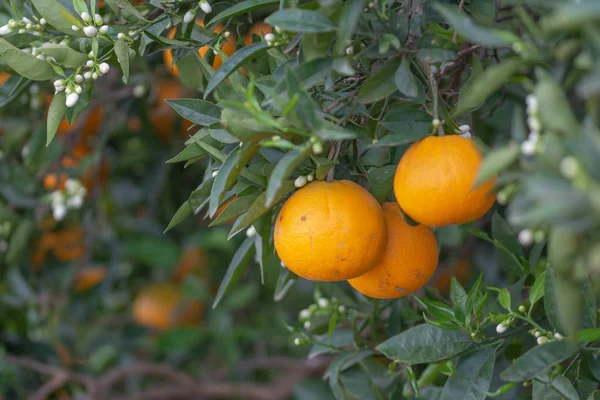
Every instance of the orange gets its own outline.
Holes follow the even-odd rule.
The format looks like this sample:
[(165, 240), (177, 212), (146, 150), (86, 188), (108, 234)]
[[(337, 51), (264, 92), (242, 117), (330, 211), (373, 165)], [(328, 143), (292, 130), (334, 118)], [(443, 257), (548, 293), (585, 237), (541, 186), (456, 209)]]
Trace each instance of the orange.
[(433, 227), (454, 224), (462, 224), (470, 222), (483, 216), (494, 204), (495, 195), (491, 192), (497, 178), (491, 178), (475, 189), (474, 185), (482, 160), (482, 154), (471, 140), (455, 135), (441, 137), (431, 136), (421, 140), (410, 146), (400, 161), (394, 179), (394, 190), (397, 201), (405, 213), (419, 223)]
[(244, 35), (243, 39), (246, 46), (252, 44), (252, 35), (256, 35), (260, 37), (272, 32), (272, 27), (262, 21), (258, 21), (250, 27), (246, 34)]
[(11, 76), (10, 74), (4, 72), (0, 72), (0, 87), (4, 85), (6, 82)]
[(62, 262), (77, 261), (82, 259), (85, 254), (85, 245), (84, 241), (85, 237), (83, 230), (80, 226), (72, 225), (61, 231), (55, 233), (55, 240), (52, 249), (56, 258)]
[(185, 279), (185, 277), (191, 274), (194, 274), (200, 277), (207, 277), (209, 271), (208, 268), (208, 261), (206, 253), (202, 248), (196, 247), (191, 247), (186, 249), (178, 263), (173, 276), (175, 281), (179, 282)]
[(330, 182), (315, 181), (296, 191), (286, 202), (277, 216), (274, 232), (274, 242), (277, 253), (284, 264), (292, 271), (301, 277), (315, 281), (337, 281), (350, 279), (362, 275), (373, 267), (379, 260), (384, 250), (387, 236), (385, 222), (382, 210), (377, 201), (362, 187), (352, 181), (343, 180)]
[(50, 173), (44, 177), (43, 184), (45, 189), (49, 191), (58, 190), (64, 190), (66, 181), (68, 180), (68, 176), (66, 173), (62, 173), (58, 176), (54, 173)]
[(56, 244), (57, 239), (55, 234), (50, 232), (44, 232), (41, 237), (34, 246), (34, 250), (32, 256), (32, 265), (35, 271), (38, 271), (46, 260), (48, 253)]
[[(172, 80), (168, 80), (159, 82), (157, 96), (154, 107), (150, 111), (150, 122), (155, 129), (160, 139), (165, 142), (169, 142), (173, 135), (174, 125), (179, 117), (177, 113), (173, 109), (166, 101), (166, 99), (174, 99), (186, 96), (187, 90), (180, 85), (178, 81)], [(189, 133), (185, 131), (186, 125), (182, 122), (182, 136), (186, 138)], [(186, 126), (189, 128), (191, 123)]]
[(390, 299), (402, 297), (412, 293), (425, 285), (433, 275), (437, 267), (438, 261), (438, 250), (435, 236), (431, 229), (423, 225), (411, 226), (404, 220), (396, 203), (388, 202), (383, 204), (383, 211), (387, 227), (387, 243), (382, 257), (379, 263), (366, 273), (354, 279), (348, 281), (355, 289), (367, 296), (380, 299)]
[(78, 271), (75, 277), (74, 284), (75, 291), (79, 293), (84, 292), (92, 288), (102, 282), (106, 276), (107, 272), (105, 267), (100, 266), (98, 267), (87, 267), (82, 269)]
[[(168, 49), (163, 52), (163, 60), (166, 68), (173, 76), (178, 77), (179, 72), (177, 66), (172, 64), (174, 59), (172, 49)], [(222, 45), (221, 49), (224, 54), (230, 56), (235, 52), (237, 41), (235, 35), (231, 34)], [(215, 55), (212, 66), (216, 70), (221, 66), (223, 61), (219, 55)], [(209, 49), (208, 45), (199, 48), (198, 53), (204, 59), (205, 55)], [(214, 28), (213, 32), (218, 34), (223, 30), (224, 26), (218, 23)], [(177, 30), (175, 26), (169, 32), (167, 36), (169, 38), (174, 38)], [(197, 24), (204, 27), (204, 23), (201, 21), (196, 21)]]
[(180, 289), (177, 285), (169, 283), (158, 283), (145, 287), (137, 296), (133, 305), (133, 316), (135, 321), (139, 324), (159, 330), (166, 330), (175, 326), (192, 325), (200, 322), (203, 311), (203, 307), (201, 303), (184, 299), (183, 295)]
[(458, 282), (464, 285), (468, 283), (472, 270), (472, 263), (467, 259), (462, 259), (455, 264), (455, 265), (439, 270), (432, 280), (431, 286), (439, 290), (441, 294), (446, 295), (450, 292), (451, 281), (452, 277), (456, 278)]

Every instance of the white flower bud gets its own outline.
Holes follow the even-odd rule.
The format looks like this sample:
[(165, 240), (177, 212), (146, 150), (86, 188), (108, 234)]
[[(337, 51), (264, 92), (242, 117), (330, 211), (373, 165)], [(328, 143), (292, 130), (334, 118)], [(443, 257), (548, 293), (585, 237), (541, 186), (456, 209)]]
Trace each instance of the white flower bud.
[(353, 46), (348, 46), (345, 50), (346, 55), (352, 56), (353, 54), (354, 56), (354, 50)]
[(323, 147), (321, 143), (319, 142), (317, 142), (313, 144), (312, 149), (314, 154), (321, 154), (323, 151)]
[(465, 125), (458, 126), (461, 133), (467, 133), (471, 131), (471, 127), (470, 126), (465, 124)]
[(217, 176), (218, 174), (218, 170), (214, 170), (216, 171), (213, 171), (211, 175), (212, 175), (213, 178)]
[(70, 87), (66, 87), (65, 92), (68, 95), (72, 93), (73, 93), (73, 89)]
[(30, 24), (33, 22), (28, 18), (26, 17), (22, 17), (22, 21), (26, 23), (26, 24)]
[(104, 62), (99, 65), (100, 72), (103, 74), (107, 74), (109, 72), (110, 68), (109, 64), (105, 62)]
[(282, 28), (281, 28), (278, 26), (274, 26), (274, 28), (275, 32), (280, 33), (284, 32), (283, 31)]
[(38, 54), (38, 48), (34, 47), (32, 47), (31, 50), (31, 54), (35, 56), (36, 55)]
[(541, 130), (541, 125), (540, 120), (536, 117), (528, 117), (527, 119), (527, 123), (531, 131), (538, 132)]
[(78, 83), (82, 83), (84, 81), (84, 77), (80, 74), (79, 74), (75, 76), (75, 81)]
[(81, 13), (81, 17), (83, 21), (88, 22), (90, 22), (92, 19), (90, 15), (86, 12), (82, 12), (84, 13)]
[(293, 342), (294, 344), (294, 345), (298, 346), (301, 345), (301, 342), (299, 338), (295, 338)]
[(145, 93), (145, 87), (142, 85), (136, 85), (133, 89), (133, 93), (134, 97), (138, 98), (142, 97)]
[(311, 328), (311, 324), (310, 321), (305, 321), (307, 322), (304, 322), (303, 326), (305, 327), (303, 328), (307, 330)]
[(338, 312), (342, 314), (346, 311), (346, 307), (344, 305), (340, 305), (338, 308)]
[(531, 230), (529, 229), (525, 229), (521, 231), (520, 231), (518, 235), (518, 239), (519, 243), (523, 246), (528, 246), (532, 244), (533, 242), (533, 234)]
[(87, 26), (83, 28), (83, 30), (86, 36), (90, 37), (94, 37), (98, 34), (98, 30), (96, 27), (92, 26)]
[(45, 60), (45, 56), (41, 54), (39, 54), (35, 57), (38, 59), (43, 61)]
[(70, 93), (66, 98), (66, 105), (68, 108), (72, 107), (77, 103), (79, 99), (79, 95), (76, 93)]
[(205, 1), (201, 1), (200, 3), (200, 7), (204, 13), (208, 14), (212, 12), (212, 8), (210, 4), (209, 3)]
[(84, 73), (83, 76), (85, 80), (90, 80), (92, 76), (92, 72), (90, 71), (88, 71)]
[(64, 39), (62, 40), (57, 44), (62, 45), (64, 46), (69, 44), (67, 43), (69, 43), (67, 39)]
[(564, 338), (560, 333), (556, 332), (555, 334), (554, 332), (554, 338), (558, 340), (563, 340)]
[(57, 205), (53, 207), (53, 216), (56, 221), (60, 221), (66, 216), (67, 212), (67, 208), (63, 205)]
[(536, 148), (536, 143), (533, 141), (529, 140), (525, 140), (521, 145), (521, 152), (523, 155), (530, 156), (535, 154)]
[(97, 12), (94, 16), (94, 22), (97, 26), (101, 26), (103, 23), (102, 15), (101, 17)]
[(540, 345), (544, 344), (548, 342), (548, 338), (544, 336), (541, 336), (537, 338), (537, 342), (539, 346)]
[(0, 35), (7, 35), (11, 33), (12, 31), (12, 29), (7, 25), (3, 25), (5, 26), (0, 27)]
[(300, 188), (306, 185), (307, 184), (307, 180), (305, 176), (299, 176), (294, 182), (294, 184), (296, 188)]
[(285, 264), (284, 264), (282, 260), (280, 263), (280, 266), (283, 268), (287, 268)]
[(83, 196), (76, 196), (69, 198), (67, 201), (67, 206), (68, 208), (77, 209), (81, 208), (81, 207), (83, 204)]
[(124, 33), (120, 32), (119, 34), (118, 32), (117, 38), (121, 40), (124, 40), (126, 36)]
[(433, 124), (434, 128), (436, 128), (440, 126), (441, 122), (439, 119), (433, 119), (432, 122), (432, 126)]
[(223, 35), (225, 38), (229, 38), (231, 36), (231, 32), (229, 31), (225, 31)]
[(85, 65), (88, 68), (93, 68), (95, 66), (95, 62), (92, 60), (88, 60)]
[(62, 86), (64, 86), (64, 81), (62, 79), (58, 79), (53, 82), (54, 87), (56, 88)]
[(250, 226), (246, 231), (246, 236), (250, 238), (250, 237), (254, 237), (256, 234), (256, 230), (254, 226)]
[(265, 37), (265, 41), (269, 42), (273, 42), (275, 39), (275, 35), (272, 33), (267, 33), (266, 35), (265, 33), (264, 39)]
[(324, 308), (328, 306), (329, 305), (329, 301), (325, 298), (319, 298), (317, 304), (320, 306), (318, 307)]
[(96, 72), (93, 72), (92, 75), (92, 80), (96, 80), (99, 76)]
[(65, 90), (65, 86), (57, 86), (59, 87), (55, 87), (55, 92), (60, 92), (64, 90)]
[(302, 309), (299, 314), (299, 318), (302, 320), (307, 320), (311, 315), (310, 311), (307, 309)]
[(81, 86), (80, 85), (76, 85), (75, 87), (75, 91), (77, 94), (81, 94), (83, 90)]
[(314, 175), (312, 174), (310, 174), (306, 176), (308, 182), (312, 182), (314, 179)]
[(32, 24), (28, 23), (27, 25), (26, 23), (25, 29), (30, 30), (32, 28)]
[(78, 31), (81, 29), (75, 25), (72, 25), (71, 29), (76, 32), (77, 31)]
[(93, 60), (95, 57), (94, 51), (92, 49), (88, 54), (88, 59)]
[(532, 94), (530, 94), (526, 96), (525, 100), (528, 108), (536, 108), (537, 110), (538, 105), (538, 101), (536, 95)]
[(537, 330), (534, 332), (534, 337), (539, 338), (541, 336), (541, 332)]
[(25, 29), (19, 29), (18, 32), (20, 34), (26, 33), (28, 31)]
[(500, 334), (504, 333), (509, 328), (505, 325), (504, 321), (496, 326), (496, 332)]
[(55, 63), (56, 61), (54, 57), (48, 56), (47, 55), (46, 60), (47, 62), (51, 62)]
[(32, 48), (23, 48), (22, 51), (26, 53), (32, 53)]
[(196, 9), (191, 9), (187, 11), (183, 18), (183, 22), (185, 23), (189, 23), (193, 21), (195, 19), (196, 13), (197, 12)]
[(274, 136), (270, 139), (273, 141), (277, 141), (281, 140), (281, 136), (277, 135)]
[(433, 65), (432, 66), (431, 64), (430, 69), (432, 73), (432, 74), (436, 75), (438, 74), (438, 70), (437, 66)]
[(47, 20), (45, 18), (41, 18), (39, 22), (41, 26), (42, 25), (43, 26), (47, 24)]
[(573, 178), (578, 173), (580, 168), (578, 160), (572, 156), (567, 156), (562, 159), (559, 166), (560, 171), (563, 176), (567, 178)]
[(213, 54), (216, 55), (218, 55), (218, 51), (215, 49), (214, 51), (213, 49)]
[(524, 305), (520, 305), (518, 308), (518, 311), (522, 313), (525, 313), (526, 311), (526, 307)]
[(472, 132), (466, 132), (459, 135), (459, 136), (470, 140), (474, 138), (473, 137), (471, 133)]
[(100, 34), (104, 34), (103, 35), (108, 33), (108, 31), (109, 27), (106, 25), (102, 25), (104, 26), (101, 26), (99, 30)]

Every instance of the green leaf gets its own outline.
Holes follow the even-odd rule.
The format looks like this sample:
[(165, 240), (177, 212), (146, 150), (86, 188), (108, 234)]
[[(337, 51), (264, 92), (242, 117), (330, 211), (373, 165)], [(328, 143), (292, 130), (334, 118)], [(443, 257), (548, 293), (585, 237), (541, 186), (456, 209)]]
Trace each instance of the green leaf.
[(336, 26), (326, 17), (317, 11), (301, 9), (281, 9), (265, 19), (266, 23), (273, 26), (278, 26), (285, 31), (299, 33), (321, 33), (332, 32), (336, 30)]
[(221, 109), (214, 104), (204, 100), (187, 98), (181, 98), (179, 99), (166, 99), (166, 102), (182, 117), (198, 125), (206, 126), (220, 121)]
[(87, 55), (77, 51), (65, 45), (52, 44), (48, 43), (38, 50), (46, 55), (54, 58), (58, 64), (73, 68), (77, 68), (83, 65), (88, 59)]
[(459, 34), (469, 42), (486, 46), (509, 46), (521, 40), (518, 37), (509, 32), (487, 27), (476, 25), (470, 18), (457, 12), (451, 7), (437, 3), (433, 6), (455, 30)]
[[(545, 375), (536, 377), (536, 379), (544, 383), (552, 389), (552, 391), (548, 391), (544, 393), (550, 394), (553, 392), (559, 395), (559, 399), (574, 400), (582, 400), (568, 378), (564, 376), (559, 375), (552, 378)], [(543, 397), (543, 400), (552, 399), (553, 395), (548, 397)]]
[(472, 400), (485, 400), (490, 387), (494, 369), (496, 348), (490, 347), (485, 347), (458, 358), (455, 374), (448, 378), (443, 389), (441, 400), (469, 399)]
[(311, 96), (303, 88), (296, 74), (287, 65), (285, 68), (285, 79), (287, 86), (288, 96), (291, 100), (295, 95), (297, 98), (297, 102), (294, 108), (303, 124), (309, 129), (314, 130), (316, 123), (316, 114), (315, 110), (317, 107)]
[(450, 293), (450, 298), (455, 309), (460, 310), (460, 315), (456, 317), (460, 321), (464, 320), (465, 316), (470, 312), (467, 309), (467, 294), (462, 286), (454, 276), (451, 278)]
[(546, 271), (541, 272), (536, 278), (532, 287), (529, 294), (529, 301), (532, 306), (544, 296), (545, 285), (546, 275)]
[(334, 49), (336, 55), (345, 55), (346, 41), (351, 39), (360, 18), (363, 14), (366, 2), (366, 0), (349, 0), (344, 5), (341, 12), (340, 18), (339, 20), (343, 22), (339, 23), (337, 29), (337, 37)]
[(395, 164), (372, 169), (368, 174), (369, 184), (369, 191), (377, 200), (380, 204), (385, 201), (393, 191), (393, 185), (396, 168)]
[(265, 42), (259, 42), (243, 48), (237, 51), (223, 63), (220, 67), (210, 79), (207, 85), (204, 96), (205, 100), (211, 92), (232, 73), (236, 71), (241, 65), (257, 57), (268, 50), (270, 46)]
[(420, 61), (426, 63), (439, 63), (448, 61), (453, 59), (456, 57), (456, 53), (450, 50), (438, 48), (424, 48), (417, 51), (416, 58)]
[(214, 180), (209, 201), (209, 209), (208, 213), (212, 219), (215, 215), (225, 194), (225, 192), (231, 188), (242, 170), (259, 149), (257, 142), (247, 142), (240, 148), (238, 147), (231, 152), (221, 166)]
[(432, 127), (432, 117), (424, 111), (412, 108), (401, 107), (390, 110), (383, 119), (381, 124), (393, 134), (387, 135), (371, 145), (376, 147), (383, 146), (397, 146), (412, 143), (430, 135)]
[(206, 156), (207, 152), (195, 143), (193, 143), (184, 148), (181, 152), (174, 157), (166, 161), (166, 163), (173, 163), (182, 162), (201, 157)]
[[(233, 237), (251, 224), (267, 212), (272, 207), (268, 207), (265, 205), (266, 195), (265, 191), (256, 198), (246, 213), (237, 219), (229, 235), (229, 238)], [(284, 181), (282, 186), (273, 203), (274, 204), (278, 202), (286, 195), (295, 189), (294, 181)]]
[(254, 241), (256, 253), (255, 260), (259, 263), (261, 278), (261, 284), (265, 285), (265, 267), (268, 257), (273, 251), (270, 242), (270, 238), (272, 225), (271, 223), (272, 219), (270, 213), (267, 213), (256, 222), (255, 227), (257, 232), (254, 237)]
[(436, 362), (454, 357), (471, 346), (472, 342), (469, 336), (461, 331), (449, 331), (434, 327), (427, 324), (422, 324), (409, 329), (404, 332), (389, 339), (378, 345), (376, 349), (391, 359), (415, 364), (422, 363)]
[(542, 29), (547, 32), (551, 32), (573, 30), (579, 30), (588, 23), (592, 24), (596, 23), (600, 17), (600, 5), (593, 1), (586, 1), (582, 2), (573, 2), (567, 3), (555, 8), (553, 13), (543, 18), (540, 24)]
[(461, 104), (461, 107), (467, 112), (479, 109), (483, 104), (486, 98), (469, 97), (470, 92), (473, 90), (473, 86), (476, 81), (481, 77), (483, 70), (481, 63), (478, 57), (474, 53), (472, 56), (472, 70), (470, 75), (466, 82), (461, 86), (459, 93), (458, 100), (458, 104)]
[(565, 331), (562, 327), (558, 313), (558, 301), (554, 286), (553, 271), (551, 265), (547, 263), (547, 267), (544, 288), (544, 308), (548, 319), (553, 328), (558, 332), (565, 333)]
[(250, 13), (250, 12), (260, 8), (271, 7), (279, 4), (279, 0), (246, 0), (226, 8), (210, 19), (206, 26), (206, 27), (210, 29), (217, 23), (239, 15)]
[(132, 3), (130, 3), (130, 0), (105, 0), (110, 7), (117, 16), (121, 14), (124, 18), (131, 21), (144, 22), (148, 22)]
[(464, 95), (457, 105), (454, 115), (456, 116), (470, 112), (475, 110), (474, 106), (483, 104), (486, 98), (498, 90), (516, 74), (523, 68), (528, 65), (519, 58), (510, 58), (500, 63), (490, 66), (474, 81), (469, 91), (464, 93)]
[(278, 195), (285, 182), (284, 180), (288, 178), (301, 163), (304, 159), (308, 157), (311, 151), (311, 146), (305, 146), (304, 148), (292, 150), (286, 153), (284, 157), (278, 162), (269, 179), (266, 193), (265, 204), (268, 207), (272, 206), (278, 198)]
[(48, 62), (40, 60), (28, 53), (26, 53), (15, 47), (5, 40), (0, 38), (0, 59), (20, 75), (31, 80), (42, 81), (50, 79), (56, 76), (54, 70)]
[(130, 257), (149, 267), (169, 269), (177, 263), (181, 255), (181, 250), (175, 242), (162, 237), (142, 236), (132, 238), (128, 239), (124, 246), (124, 252), (127, 257)]
[(88, 13), (88, 15), (90, 11), (88, 9), (85, 0), (73, 0), (72, 3), (74, 8), (76, 12), (80, 15), (84, 12)]
[(254, 238), (246, 238), (234, 255), (232, 260), (222, 280), (212, 305), (213, 309), (220, 303), (224, 295), (237, 283), (244, 271), (254, 252)]
[(357, 97), (357, 101), (362, 104), (372, 103), (385, 98), (397, 91), (396, 85), (391, 82), (393, 82), (396, 71), (400, 64), (400, 60), (396, 59), (391, 59), (384, 64), (381, 68), (367, 79), (363, 84), (360, 89)]
[(400, 65), (396, 71), (395, 76), (395, 83), (397, 88), (399, 92), (410, 98), (415, 98), (418, 94), (418, 88), (416, 80), (410, 68), (410, 61), (404, 56)]
[(536, 70), (536, 74), (538, 81), (534, 92), (538, 100), (540, 117), (542, 125), (546, 128), (558, 131), (568, 135), (579, 131), (579, 123), (572, 110), (570, 104), (562, 87), (545, 71), (540, 68)]
[(578, 347), (566, 341), (557, 341), (541, 345), (537, 345), (515, 360), (512, 365), (501, 373), (500, 375), (503, 380), (515, 382), (529, 380), (541, 374), (553, 366), (571, 357), (578, 351)]
[(314, 130), (314, 134), (320, 138), (324, 140), (332, 140), (336, 141), (341, 140), (355, 139), (358, 135), (354, 132), (343, 128), (340, 126), (326, 120), (321, 119), (317, 119), (316, 124)]
[(533, 383), (532, 400), (564, 400), (564, 397), (549, 384), (544, 383), (534, 379)]
[(24, 219), (19, 223), (11, 234), (5, 256), (5, 261), (8, 265), (15, 264), (19, 258), (26, 252), (29, 243), (35, 231), (35, 226), (32, 220)]
[(498, 292), (498, 301), (502, 307), (509, 311), (512, 311), (511, 306), (511, 296), (509, 290), (505, 288), (496, 288), (490, 287), (487, 289), (492, 290)]
[(248, 195), (236, 199), (231, 202), (214, 220), (209, 226), (211, 227), (214, 226), (227, 223), (233, 219), (245, 213), (254, 202), (258, 196), (254, 195)]
[(520, 152), (520, 146), (514, 143), (512, 143), (507, 146), (497, 148), (491, 151), (485, 156), (484, 160), (479, 169), (475, 184), (476, 187), (486, 182), (493, 177), (510, 166), (518, 159)]
[(579, 341), (584, 342), (592, 342), (600, 339), (600, 328), (589, 328), (581, 330), (578, 334), (578, 337)]
[(269, 124), (265, 121), (258, 121), (256, 117), (248, 112), (226, 107), (221, 113), (220, 121), (224, 128), (234, 136), (243, 142), (250, 140), (259, 140), (273, 135), (277, 130), (273, 125)]
[(123, 73), (123, 77), (124, 83), (127, 83), (129, 78), (129, 62), (130, 64), (129, 46), (125, 42), (121, 40), (117, 40), (114, 45), (115, 54), (120, 65)]
[[(332, 67), (332, 60), (329, 58), (318, 58), (302, 64), (294, 71), (303, 88), (308, 89), (324, 80), (328, 75), (329, 77)], [(286, 91), (286, 82), (283, 80), (277, 84), (273, 90), (274, 94), (281, 95)]]
[(521, 258), (523, 255), (522, 249), (513, 232), (512, 229), (506, 221), (500, 214), (499, 212), (495, 212), (492, 218), (492, 236), (497, 242), (501, 244), (513, 254)]
[[(31, 0), (32, 3), (42, 17), (46, 19), (48, 23), (58, 30), (71, 36), (84, 36), (82, 31), (83, 25), (81, 21), (73, 15), (57, 0)], [(80, 31), (74, 31), (70, 28), (74, 25), (80, 27)]]
[(186, 218), (193, 213), (194, 210), (190, 204), (189, 200), (185, 201), (176, 212), (164, 232), (164, 234), (180, 223)]
[(64, 91), (55, 94), (49, 107), (47, 119), (47, 134), (46, 147), (50, 144), (55, 136), (59, 126), (62, 120), (67, 109), (66, 102), (66, 95)]
[(298, 277), (288, 269), (282, 267), (280, 271), (279, 277), (276, 284), (273, 300), (277, 302), (282, 300), (293, 285)]
[(315, 178), (318, 180), (324, 180), (327, 175), (330, 169), (336, 165), (336, 162), (323, 157), (311, 157), (312, 161), (316, 164), (316, 169)]

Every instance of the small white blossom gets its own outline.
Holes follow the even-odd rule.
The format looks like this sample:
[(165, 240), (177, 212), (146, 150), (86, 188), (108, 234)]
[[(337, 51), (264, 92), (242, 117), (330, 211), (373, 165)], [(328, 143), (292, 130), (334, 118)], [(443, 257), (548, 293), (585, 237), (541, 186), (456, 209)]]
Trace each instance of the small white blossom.
[(298, 346), (301, 345), (301, 342), (299, 338), (295, 338), (293, 342), (294, 344), (294, 345)]
[(64, 86), (64, 80), (60, 79), (53, 81), (53, 84), (55, 88), (62, 86)]
[(246, 231), (246, 236), (250, 238), (250, 237), (254, 237), (256, 234), (256, 230), (254, 226), (250, 226)]
[(329, 305), (329, 301), (327, 299), (323, 298), (319, 298), (317, 304), (318, 302), (319, 307), (324, 308), (328, 306)]
[(354, 55), (354, 50), (353, 46), (348, 46), (345, 50), (346, 55)]
[(531, 111), (531, 113), (535, 113), (538, 109), (538, 102), (537, 97), (533, 94), (528, 94), (525, 99), (528, 111), (528, 112)]
[(213, 178), (217, 176), (218, 174), (218, 170), (214, 170), (216, 171), (213, 171), (211, 175), (212, 175)]
[(98, 34), (98, 30), (96, 27), (92, 26), (87, 26), (83, 28), (83, 30), (86, 36), (90, 37), (94, 37)]
[(343, 314), (346, 311), (346, 307), (344, 305), (340, 305), (338, 308), (338, 312)]
[(94, 16), (94, 22), (97, 26), (101, 26), (103, 24), (103, 20), (101, 16), (100, 15), (96, 13)]
[(22, 17), (22, 21), (26, 23), (26, 24), (30, 24), (33, 22), (28, 18), (26, 17)]
[(81, 17), (83, 21), (88, 22), (90, 22), (92, 19), (88, 12), (83, 12), (82, 14), (81, 12)]
[(529, 140), (525, 140), (521, 145), (521, 152), (523, 155), (530, 156), (535, 154), (536, 148), (536, 143), (533, 141)]
[(68, 96), (70, 94), (73, 93), (73, 89), (70, 87), (66, 87), (65, 91)]
[(145, 87), (142, 85), (136, 85), (133, 89), (133, 93), (134, 97), (138, 98), (142, 97), (145, 93)]
[(312, 182), (314, 179), (314, 175), (312, 174), (310, 174), (306, 176), (306, 178), (308, 182)]
[(281, 28), (278, 26), (274, 26), (274, 28), (277, 33), (281, 33), (283, 32), (282, 28)]
[(508, 195), (503, 191), (501, 191), (497, 193), (497, 202), (501, 205), (506, 205), (508, 202)]
[(280, 263), (280, 266), (283, 268), (287, 268), (285, 264), (284, 264), (282, 260)]
[(560, 171), (563, 176), (567, 178), (573, 178), (579, 171), (579, 162), (575, 157), (571, 156), (567, 156), (562, 159), (559, 166)]
[(496, 332), (499, 334), (505, 333), (508, 328), (508, 327), (504, 325), (504, 321), (496, 326)]
[(471, 133), (472, 132), (466, 132), (459, 135), (459, 136), (470, 140), (474, 138), (473, 137)]
[(548, 338), (544, 336), (541, 336), (537, 338), (537, 342), (539, 346), (540, 345), (544, 344), (548, 342)]
[(28, 25), (27, 23), (25, 27), (28, 31), (29, 30), (32, 28), (32, 24), (28, 23)]
[(92, 75), (92, 79), (95, 80), (100, 76), (95, 72), (93, 72)]
[(56, 62), (55, 58), (50, 56), (46, 56), (46, 61), (50, 62), (54, 62), (54, 63)]
[(191, 9), (187, 11), (183, 18), (183, 22), (185, 23), (189, 23), (193, 21), (195, 18), (197, 10), (195, 9)]
[(311, 314), (309, 310), (307, 309), (302, 309), (299, 314), (299, 318), (302, 320), (306, 320), (306, 319), (310, 318)]
[(274, 136), (270, 139), (273, 141), (277, 141), (281, 140), (281, 136), (277, 135), (275, 136)]
[(19, 29), (18, 32), (20, 34), (25, 33), (28, 31), (25, 29)]
[(60, 221), (66, 216), (67, 212), (67, 208), (63, 205), (55, 205), (53, 208), (53, 216), (56, 221)]
[(436, 129), (439, 125), (440, 127), (441, 121), (438, 119), (434, 119), (432, 120), (432, 124)]
[(200, 7), (204, 13), (208, 14), (212, 12), (212, 8), (210, 4), (209, 3), (205, 1), (201, 1), (200, 3)]
[(108, 31), (109, 27), (106, 25), (104, 25), (99, 28), (99, 30), (100, 34), (104, 34), (103, 35), (108, 33)]
[(93, 50), (91, 50), (88, 54), (88, 58), (91, 60), (95, 58), (95, 55)]
[(117, 38), (121, 40), (124, 40), (126, 36), (124, 33), (120, 32), (119, 34), (118, 32)]
[(109, 64), (105, 62), (104, 62), (99, 65), (100, 72), (103, 74), (107, 74), (109, 72), (110, 68)]
[(471, 131), (471, 127), (468, 125), (467, 124), (459, 126), (459, 129), (461, 133), (467, 133)]
[(41, 18), (39, 22), (41, 23), (39, 24), (43, 26), (47, 24), (47, 20), (45, 18)]
[(32, 47), (31, 50), (31, 54), (35, 56), (36, 55), (38, 54), (38, 48), (34, 47)]
[(81, 29), (75, 25), (72, 25), (71, 29), (76, 32), (77, 31), (78, 31)]
[(80, 83), (82, 83), (84, 81), (84, 77), (80, 74), (77, 74), (75, 77), (75, 82)]
[(558, 340), (563, 340), (564, 338), (560, 333), (556, 332), (555, 334), (554, 332), (554, 338)]
[(77, 103), (79, 99), (79, 95), (76, 93), (70, 93), (66, 98), (66, 105), (68, 108), (72, 107)]
[(518, 308), (518, 311), (522, 312), (520, 313), (525, 313), (526, 311), (526, 307), (524, 305), (520, 305)]
[(534, 337), (539, 338), (541, 336), (541, 332), (537, 330), (534, 332)]
[(304, 322), (303, 326), (305, 327), (303, 328), (307, 330), (311, 328), (311, 323), (310, 321), (305, 321), (307, 322)]
[(218, 55), (218, 51), (215, 49), (214, 51), (213, 49), (213, 54), (216, 55)]
[(294, 184), (296, 188), (300, 188), (306, 185), (307, 184), (307, 180), (305, 176), (299, 176), (294, 182)]
[(74, 196), (68, 199), (67, 202), (67, 208), (78, 209), (83, 205), (84, 196), (78, 195), (79, 196)]
[(323, 151), (323, 147), (321, 143), (319, 142), (317, 142), (313, 144), (312, 149), (315, 154), (321, 154)]
[(68, 178), (65, 183), (65, 188), (68, 194), (70, 195), (74, 195), (78, 190), (80, 186), (79, 180)]
[(521, 231), (520, 231), (518, 235), (518, 239), (519, 243), (523, 246), (528, 246), (532, 244), (533, 242), (533, 234), (531, 230), (529, 229), (525, 229)]
[(41, 54), (39, 54), (35, 57), (38, 59), (43, 61), (45, 60), (45, 56)]
[(531, 131), (535, 132), (539, 132), (541, 129), (541, 124), (540, 120), (536, 117), (531, 116), (533, 117), (527, 117), (527, 124)]
[(275, 35), (272, 33), (266, 33), (264, 37), (266, 42), (274, 42), (275, 38)]
[(90, 80), (92, 76), (92, 72), (90, 71), (88, 71), (83, 74), (85, 80)]
[(59, 87), (55, 87), (55, 92), (60, 92), (65, 90), (65, 86), (57, 86)]
[(89, 68), (93, 68), (95, 66), (95, 62), (92, 60), (88, 60), (85, 65), (85, 66)]
[(229, 31), (225, 31), (223, 35), (225, 38), (229, 38), (231, 36), (231, 32)]

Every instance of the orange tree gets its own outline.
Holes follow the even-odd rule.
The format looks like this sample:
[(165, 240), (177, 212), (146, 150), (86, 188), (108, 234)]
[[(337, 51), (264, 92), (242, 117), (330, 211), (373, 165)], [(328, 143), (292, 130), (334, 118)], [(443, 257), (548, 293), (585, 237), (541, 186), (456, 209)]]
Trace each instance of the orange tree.
[(243, 0), (238, 2), (88, 0), (11, 0), (0, 15), (2, 185), (0, 192), (2, 270), (0, 384), (6, 398), (126, 398), (225, 398), (448, 399), (471, 398), (594, 399), (600, 392), (600, 330), (597, 326), (600, 262), (597, 225), (600, 212), (600, 8), (597, 1), (484, 0), (312, 1)]

